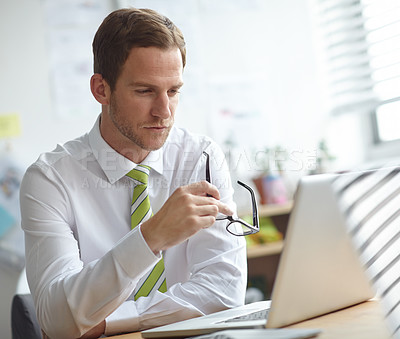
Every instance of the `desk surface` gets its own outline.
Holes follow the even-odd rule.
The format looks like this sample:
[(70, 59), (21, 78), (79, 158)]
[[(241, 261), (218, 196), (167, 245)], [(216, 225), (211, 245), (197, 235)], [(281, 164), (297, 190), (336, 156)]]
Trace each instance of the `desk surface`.
[[(321, 339), (378, 339), (389, 339), (390, 335), (388, 330), (385, 325), (379, 303), (373, 300), (352, 307), (310, 320), (305, 321), (295, 325), (289, 326), (289, 328), (320, 328), (324, 331), (316, 338)], [(114, 339), (137, 339), (142, 338), (139, 332), (111, 337)]]

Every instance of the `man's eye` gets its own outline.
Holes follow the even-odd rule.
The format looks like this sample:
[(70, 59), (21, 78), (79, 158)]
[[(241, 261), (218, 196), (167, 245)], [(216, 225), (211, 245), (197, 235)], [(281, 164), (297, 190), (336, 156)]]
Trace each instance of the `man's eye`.
[(179, 90), (173, 89), (174, 90), (169, 90), (169, 95), (172, 96), (173, 96), (180, 93), (180, 91)]
[(137, 93), (142, 94), (146, 94), (151, 93), (151, 90), (149, 89), (139, 89), (141, 90), (136, 90)]

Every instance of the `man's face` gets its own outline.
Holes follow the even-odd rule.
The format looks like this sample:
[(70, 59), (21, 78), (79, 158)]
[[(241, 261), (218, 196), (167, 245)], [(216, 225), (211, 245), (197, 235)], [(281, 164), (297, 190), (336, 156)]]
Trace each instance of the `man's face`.
[(108, 108), (108, 114), (111, 122), (117, 130), (113, 138), (118, 147), (126, 147), (135, 149), (140, 152), (156, 150), (162, 147), (173, 125), (175, 112), (179, 98), (179, 89), (183, 85), (182, 76), (183, 67), (181, 54), (178, 48), (174, 49), (164, 50), (154, 47), (133, 48), (128, 57), (117, 80), (115, 88), (110, 97), (110, 104)]

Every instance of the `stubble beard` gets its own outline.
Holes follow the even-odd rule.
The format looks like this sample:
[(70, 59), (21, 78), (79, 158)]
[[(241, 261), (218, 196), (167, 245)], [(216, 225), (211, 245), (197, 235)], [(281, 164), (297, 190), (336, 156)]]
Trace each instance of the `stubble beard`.
[[(128, 139), (134, 144), (144, 150), (149, 151), (154, 151), (160, 149), (164, 144), (168, 136), (173, 125), (173, 120), (169, 122), (169, 126), (168, 127), (163, 135), (161, 140), (159, 140), (158, 145), (151, 145), (145, 142), (144, 138), (137, 134), (134, 130), (132, 126), (121, 118), (121, 114), (119, 114), (119, 108), (114, 96), (111, 96), (109, 111), (110, 118), (114, 125), (122, 135)], [(150, 121), (150, 125), (161, 125), (161, 121), (162, 120), (158, 119), (151, 122)], [(147, 121), (144, 125), (149, 124)], [(158, 136), (157, 139), (161, 139)], [(156, 139), (156, 137), (153, 138)]]

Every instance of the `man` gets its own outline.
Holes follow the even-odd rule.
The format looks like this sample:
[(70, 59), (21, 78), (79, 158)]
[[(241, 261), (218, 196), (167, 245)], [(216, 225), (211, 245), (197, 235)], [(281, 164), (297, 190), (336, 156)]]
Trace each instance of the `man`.
[[(100, 26), (93, 41), (94, 71), (90, 85), (94, 97), (102, 106), (101, 114), (90, 132), (41, 156), (26, 172), (21, 187), (22, 226), (25, 232), (27, 275), (42, 330), (51, 338), (94, 338), (99, 336), (140, 330), (198, 316), (243, 304), (247, 277), (245, 246), (243, 238), (233, 236), (226, 232), (224, 222), (215, 220), (218, 214), (232, 215), (235, 206), (232, 200), (233, 191), (222, 152), (209, 138), (194, 135), (173, 126), (186, 58), (185, 43), (180, 31), (171, 21), (152, 10), (122, 9), (111, 13)], [(131, 197), (142, 186), (141, 199), (151, 204), (140, 221), (136, 222), (137, 201)], [(213, 185), (205, 181), (205, 158), (203, 150), (210, 155)], [(131, 172), (146, 173), (146, 179), (137, 179)], [(160, 274), (155, 278), (149, 278), (153, 272)], [(149, 288), (147, 280), (155, 280)], [(144, 285), (149, 291), (143, 294)]]

